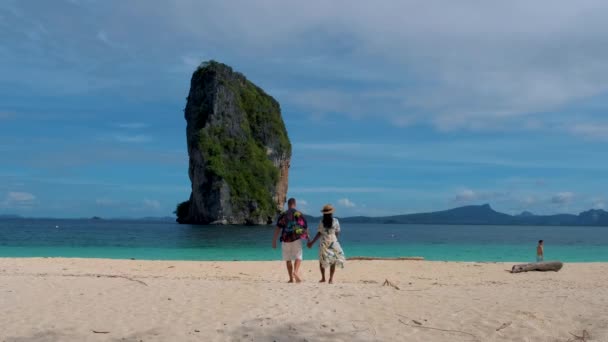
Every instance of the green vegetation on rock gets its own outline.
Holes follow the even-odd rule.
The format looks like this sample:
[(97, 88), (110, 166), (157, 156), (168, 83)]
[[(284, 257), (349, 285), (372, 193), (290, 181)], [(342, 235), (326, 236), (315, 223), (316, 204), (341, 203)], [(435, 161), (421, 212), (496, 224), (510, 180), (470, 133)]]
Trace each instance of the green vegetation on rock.
[(278, 181), (278, 171), (269, 159), (264, 148), (257, 143), (250, 134), (241, 137), (235, 138), (225, 134), (223, 129), (215, 127), (208, 130), (203, 128), (200, 132), (199, 148), (207, 160), (207, 172), (226, 181), (229, 185), (232, 205), (239, 210), (249, 210), (248, 203), (256, 203), (257, 208), (253, 208), (253, 215), (266, 214), (272, 218), (275, 212), (271, 191)]

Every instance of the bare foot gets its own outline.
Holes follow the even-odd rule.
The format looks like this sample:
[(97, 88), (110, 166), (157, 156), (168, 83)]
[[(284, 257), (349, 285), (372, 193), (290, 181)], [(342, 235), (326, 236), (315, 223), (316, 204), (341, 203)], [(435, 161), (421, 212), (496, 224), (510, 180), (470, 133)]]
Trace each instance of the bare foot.
[(293, 283), (294, 282), (293, 279), (291, 279), (286, 283)]
[(329, 284), (333, 284), (333, 280), (331, 278), (328, 283)]
[(299, 276), (298, 274), (294, 274), (294, 276), (296, 283), (301, 283), (302, 281), (302, 280)]
[(321, 283), (323, 283), (327, 280), (323, 279), (322, 279), (318, 282)]

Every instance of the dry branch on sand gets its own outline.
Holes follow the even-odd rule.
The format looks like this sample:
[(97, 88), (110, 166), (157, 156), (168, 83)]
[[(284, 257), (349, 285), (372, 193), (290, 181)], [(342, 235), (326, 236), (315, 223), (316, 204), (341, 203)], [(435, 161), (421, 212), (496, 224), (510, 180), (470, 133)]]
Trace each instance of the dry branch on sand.
[(573, 339), (568, 340), (568, 342), (574, 342), (578, 341), (582, 342), (586, 342), (591, 339), (591, 336), (587, 330), (583, 330), (582, 333), (582, 335), (576, 335), (572, 333), (569, 334), (573, 336)]
[(497, 332), (508, 327), (513, 323), (511, 322), (507, 322), (509, 323), (503, 323), (500, 327), (496, 329)]
[(126, 276), (118, 275), (105, 275), (97, 274), (96, 277), (101, 278), (99, 277), (112, 278), (120, 278), (125, 279), (130, 281), (139, 283), (145, 286), (148, 286), (148, 284), (140, 280), (134, 279)]
[(385, 279), (385, 283), (384, 281), (383, 286), (388, 286), (392, 287), (397, 290), (400, 290), (400, 288), (396, 285), (387, 279)]
[(85, 277), (108, 278), (119, 278), (124, 279), (141, 284), (141, 285), (148, 286), (148, 284), (140, 280), (136, 279), (126, 276), (122, 275), (102, 274), (82, 273), (84, 274), (62, 274), (40, 273), (36, 273), (34, 274), (20, 274), (23, 275), (27, 275), (35, 277), (47, 277), (51, 276), (64, 277)]

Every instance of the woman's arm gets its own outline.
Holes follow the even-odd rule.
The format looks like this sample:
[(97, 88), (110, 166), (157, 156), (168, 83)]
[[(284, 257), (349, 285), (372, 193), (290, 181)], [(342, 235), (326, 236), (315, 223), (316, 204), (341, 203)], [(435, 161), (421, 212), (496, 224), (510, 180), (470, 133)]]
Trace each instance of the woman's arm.
[(320, 235), (320, 234), (318, 231), (317, 233), (313, 239), (313, 240), (307, 243), (307, 245), (309, 248), (319, 239)]
[(340, 224), (338, 220), (339, 219), (334, 219), (334, 227), (336, 239), (339, 239), (339, 237), (341, 230)]

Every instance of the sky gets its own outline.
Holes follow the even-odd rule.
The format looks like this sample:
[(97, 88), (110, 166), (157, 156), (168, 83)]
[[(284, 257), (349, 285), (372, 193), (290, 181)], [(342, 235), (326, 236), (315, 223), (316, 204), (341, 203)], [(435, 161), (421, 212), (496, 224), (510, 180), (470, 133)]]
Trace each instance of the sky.
[(326, 202), (335, 204), (339, 216), (362, 215), (376, 216), (441, 210), (464, 205), (489, 203), (498, 211), (514, 214), (525, 210), (540, 214), (577, 213), (591, 208), (604, 209), (608, 202), (608, 160), (605, 156), (608, 139), (608, 3), (604, 1), (489, 1), (381, 0), (377, 1), (189, 0), (75, 0), (37, 1), (1, 0), (0, 9), (0, 213), (40, 217), (130, 217), (171, 216), (176, 204), (190, 197), (184, 111), (191, 74), (201, 62), (212, 59), (226, 63), (274, 96), (280, 103), (293, 148), (288, 195), (298, 198), (300, 209), (315, 215)]

